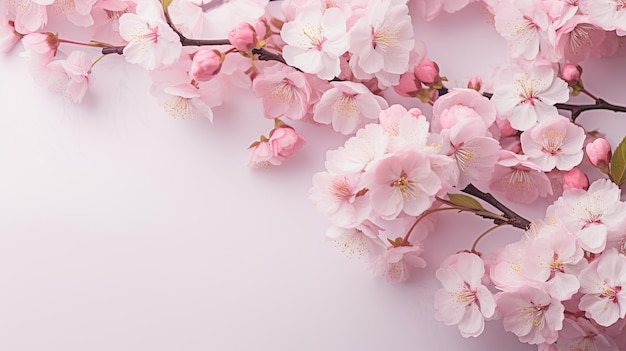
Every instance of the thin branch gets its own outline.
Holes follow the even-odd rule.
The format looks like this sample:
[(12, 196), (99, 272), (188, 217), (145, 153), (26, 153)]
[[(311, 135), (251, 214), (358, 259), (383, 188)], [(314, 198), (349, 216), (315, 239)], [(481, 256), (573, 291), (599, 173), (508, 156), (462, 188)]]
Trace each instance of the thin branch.
[[(571, 120), (574, 121), (577, 119), (582, 112), (590, 110), (608, 110), (616, 112), (626, 112), (626, 107), (612, 104), (607, 102), (600, 98), (596, 99), (594, 104), (587, 104), (579, 105), (563, 103), (558, 103), (554, 105), (557, 109), (562, 110), (566, 110), (571, 112)], [(483, 97), (484, 96), (491, 99), (493, 95), (492, 93), (483, 93)]]
[(497, 209), (502, 212), (504, 217), (508, 220), (504, 223), (499, 219), (494, 219), (494, 224), (509, 224), (515, 227), (520, 229), (527, 230), (530, 228), (531, 222), (516, 213), (494, 198), (491, 194), (482, 192), (472, 184), (470, 184), (460, 191), (481, 199), (486, 202), (490, 204)]
[(626, 107), (621, 106), (612, 104), (607, 102), (600, 98), (595, 100), (594, 104), (577, 105), (571, 104), (559, 103), (555, 104), (555, 108), (562, 110), (567, 110), (571, 112), (571, 116), (572, 122), (576, 120), (582, 112), (590, 110), (608, 110), (616, 112), (626, 112)]

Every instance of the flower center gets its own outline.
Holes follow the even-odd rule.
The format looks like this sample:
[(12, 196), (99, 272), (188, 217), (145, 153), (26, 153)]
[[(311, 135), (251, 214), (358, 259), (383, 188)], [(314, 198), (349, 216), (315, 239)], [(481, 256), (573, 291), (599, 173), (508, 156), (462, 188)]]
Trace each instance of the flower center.
[(355, 95), (348, 95), (344, 94), (337, 100), (333, 106), (335, 113), (342, 117), (348, 117), (346, 118), (356, 117), (360, 111), (359, 107), (356, 103)]
[(375, 49), (379, 48), (383, 51), (387, 51), (391, 47), (396, 46), (398, 40), (397, 36), (398, 36), (399, 29), (394, 25), (385, 25), (376, 32), (372, 27), (372, 47)]
[(416, 185), (414, 182), (408, 179), (406, 173), (402, 172), (401, 176), (391, 184), (392, 187), (396, 187), (400, 192), (401, 196), (404, 201), (414, 200), (417, 198), (418, 192)]
[(308, 45), (302, 45), (305, 46), (309, 46), (318, 50), (321, 51), (324, 43), (325, 43), (326, 39), (323, 35), (324, 31), (322, 27), (318, 25), (314, 25), (309, 23), (302, 28), (302, 35), (305, 39), (306, 37), (305, 44), (308, 39)]
[(564, 141), (565, 141), (565, 137), (562, 132), (554, 129), (551, 129), (544, 131), (543, 136), (542, 147), (542, 152), (547, 153), (554, 156), (561, 151), (561, 147)]
[(271, 93), (271, 98), (272, 102), (279, 103), (288, 103), (293, 100), (294, 92), (291, 84), (288, 80), (283, 80), (282, 82), (272, 89)]

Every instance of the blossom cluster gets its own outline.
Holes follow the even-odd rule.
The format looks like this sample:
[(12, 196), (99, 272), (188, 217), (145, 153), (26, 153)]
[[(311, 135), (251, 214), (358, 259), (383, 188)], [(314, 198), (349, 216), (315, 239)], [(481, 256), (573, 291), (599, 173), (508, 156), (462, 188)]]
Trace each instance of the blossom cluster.
[[(581, 64), (590, 57), (610, 56), (618, 50), (620, 37), (626, 35), (626, 8), (624, 1), (606, 0), (282, 0), (0, 0), (0, 53), (7, 53), (20, 43), (35, 81), (75, 104), (87, 98), (99, 61), (118, 59), (149, 71), (151, 93), (166, 113), (175, 118), (214, 118), (213, 109), (229, 100), (241, 89), (249, 89), (263, 106), (258, 114), (274, 125), (269, 132), (250, 144), (249, 166), (255, 168), (277, 166), (294, 156), (306, 141), (296, 130), (298, 122), (323, 125), (349, 138), (340, 149), (327, 151), (325, 170), (314, 175), (309, 197), (331, 225), (326, 234), (345, 254), (367, 257), (371, 270), (393, 282), (406, 281), (413, 270), (427, 265), (422, 256), (439, 214), (449, 210), (473, 213), (496, 224), (476, 239), (506, 224), (525, 230), (521, 240), (486, 256), (472, 248), (445, 258), (435, 274), (444, 287), (435, 293), (436, 317), (447, 325), (456, 325), (465, 338), (482, 334), (486, 320), (501, 319), (505, 329), (517, 335), (521, 342), (539, 345), (539, 350), (619, 350), (624, 341), (626, 261), (626, 209), (618, 186), (626, 182), (626, 142), (614, 149), (597, 133), (590, 133), (575, 122), (579, 114), (591, 108), (626, 112), (626, 108), (599, 99), (583, 85)], [(495, 30), (508, 44), (508, 59), (489, 77), (471, 77), (465, 86), (451, 88), (413, 29), (415, 14), (428, 21), (443, 12), (455, 13), (472, 2), (479, 3), (491, 17)], [(546, 218), (531, 224), (490, 195), (508, 202), (531, 204), (550, 195), (559, 198), (546, 209)], [(56, 33), (53, 22), (65, 22), (79, 30), (76, 38)], [(595, 101), (589, 105), (570, 105), (570, 96), (583, 95)], [(395, 100), (431, 106), (419, 109), (390, 103)], [(607, 177), (590, 184), (587, 169)], [(488, 211), (470, 194), (495, 206), (500, 212)]]
[[(619, 350), (624, 341), (624, 318), (626, 314), (626, 295), (622, 289), (626, 283), (626, 203), (619, 200), (621, 190), (609, 180), (601, 179), (592, 183), (588, 190), (574, 189), (567, 190), (547, 210), (546, 218), (529, 229), (520, 241), (508, 245), (493, 255), (482, 258), (475, 253), (463, 252), (447, 258), (437, 271), (437, 277), (445, 287), (437, 292), (435, 299), (438, 318), (450, 325), (457, 325), (463, 336), (477, 336), (483, 331), (485, 319), (501, 319), (505, 330), (515, 333), (521, 342), (539, 345), (539, 350), (570, 350), (582, 344), (586, 350)], [(486, 285), (494, 286), (498, 293), (493, 293)]]

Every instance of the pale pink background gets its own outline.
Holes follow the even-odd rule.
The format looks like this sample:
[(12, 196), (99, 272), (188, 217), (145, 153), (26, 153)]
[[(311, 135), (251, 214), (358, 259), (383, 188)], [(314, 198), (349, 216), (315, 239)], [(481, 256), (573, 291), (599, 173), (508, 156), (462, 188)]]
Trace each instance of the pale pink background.
[[(271, 128), (271, 122), (261, 118), (260, 102), (249, 94), (235, 97), (236, 103), (215, 109), (215, 123), (200, 119), (184, 121), (165, 116), (148, 92), (149, 84), (146, 73), (116, 57), (108, 57), (94, 68), (95, 82), (82, 105), (68, 105), (58, 96), (35, 85), (18, 50), (0, 58), (0, 350), (15, 351), (308, 350), (532, 350), (537, 348), (519, 343), (514, 335), (504, 332), (500, 321), (487, 323), (487, 331), (479, 338), (463, 339), (455, 328), (435, 321), (431, 295), (439, 287), (433, 272), (445, 255), (470, 247), (473, 239), (490, 224), (468, 215), (446, 215), (428, 245), (428, 265), (405, 284), (391, 285), (371, 275), (363, 261), (346, 258), (323, 238), (327, 223), (306, 198), (312, 174), (323, 169), (325, 150), (340, 146), (344, 139), (320, 127), (295, 124), (310, 142), (297, 157), (280, 168), (257, 171), (246, 168), (247, 146)], [(426, 41), (430, 57), (439, 63), (451, 86), (463, 86), (470, 75), (485, 75), (503, 59), (504, 43), (490, 27), (489, 20), (475, 5), (460, 15), (445, 15), (428, 25), (416, 23), (416, 35)], [(585, 64), (585, 85), (611, 102), (626, 104), (624, 50), (617, 57)], [(580, 119), (589, 128), (603, 127), (614, 146), (624, 136), (626, 115), (592, 111)], [(478, 248), (487, 251), (520, 237), (520, 231), (506, 229), (491, 235)], [(533, 219), (543, 215), (543, 206), (513, 206), (522, 214)]]

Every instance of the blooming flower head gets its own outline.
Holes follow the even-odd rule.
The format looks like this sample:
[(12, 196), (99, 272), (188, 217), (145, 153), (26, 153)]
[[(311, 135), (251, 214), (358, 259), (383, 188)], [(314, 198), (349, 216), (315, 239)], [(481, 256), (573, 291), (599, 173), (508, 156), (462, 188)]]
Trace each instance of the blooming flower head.
[(618, 187), (610, 181), (605, 179), (601, 179), (592, 183), (587, 191), (580, 189), (571, 189), (564, 191), (562, 196), (552, 205), (548, 208), (547, 213), (552, 216), (561, 220), (567, 229), (577, 237), (582, 248), (590, 252), (599, 253), (604, 249), (608, 240), (617, 240), (626, 229), (626, 203), (620, 201), (620, 192)]
[(305, 143), (305, 139), (292, 127), (285, 125), (281, 125), (270, 132), (269, 142), (276, 158), (284, 161), (292, 157)]
[(550, 65), (534, 65), (531, 67), (521, 68), (521, 71), (513, 72), (511, 77), (505, 76), (494, 83), (494, 94), (491, 100), (500, 114), (506, 116), (513, 128), (523, 131), (530, 128), (538, 121), (546, 120), (558, 116), (557, 108), (552, 105), (567, 101), (569, 97), (568, 84), (556, 76), (556, 72)]
[(559, 351), (570, 351), (574, 350), (587, 351), (613, 351), (618, 350), (618, 346), (613, 338), (607, 334), (605, 330), (591, 321), (585, 318), (575, 318), (577, 319), (566, 318), (563, 322), (563, 328), (559, 333), (559, 337), (556, 344)]
[(444, 287), (435, 293), (435, 307), (437, 311), (435, 317), (448, 325), (456, 324), (464, 337), (476, 337), (484, 331), (484, 318), (490, 318), (494, 315), (496, 306), (492, 293), (480, 282), (485, 272), (483, 261), (475, 254), (464, 252), (451, 256), (445, 260), (435, 274)]
[(313, 118), (317, 122), (325, 124), (332, 124), (334, 130), (342, 134), (351, 134), (367, 120), (373, 120), (377, 119), (382, 109), (387, 107), (387, 102), (380, 97), (375, 95), (361, 83), (347, 82), (332, 82), (333, 88), (325, 91), (320, 100), (316, 105)]
[(82, 51), (72, 51), (65, 60), (56, 60), (49, 63), (43, 71), (46, 73), (36, 79), (40, 81), (51, 90), (63, 94), (67, 100), (79, 104), (86, 93), (89, 86), (92, 62), (90, 58)]
[(9, 21), (5, 15), (0, 12), (0, 53), (6, 53), (10, 51), (15, 45), (23, 36), (15, 31), (15, 25), (14, 21)]
[(348, 49), (348, 45), (346, 29), (346, 21), (341, 10), (336, 8), (329, 8), (322, 13), (318, 8), (314, 7), (308, 9), (302, 9), (293, 21), (284, 24), (281, 30), (281, 37), (287, 45), (283, 49), (283, 56), (288, 64), (298, 68), (305, 72), (315, 74), (323, 79), (330, 80), (340, 74), (340, 58)]
[(158, 1), (152, 0), (138, 0), (136, 10), (136, 14), (130, 13), (126, 13), (121, 16), (119, 20), (119, 32), (123, 39), (128, 42), (123, 51), (125, 57), (128, 62), (138, 64), (148, 70), (152, 70), (164, 65), (168, 65), (174, 63), (180, 56), (182, 49), (180, 38), (167, 23), (163, 19), (162, 7)]
[(401, 212), (411, 216), (415, 216), (420, 214), (431, 206), (435, 195), (442, 188), (441, 180), (432, 171), (428, 157), (425, 153), (412, 149), (399, 151), (380, 161), (373, 170), (372, 198), (373, 209), (384, 219), (392, 219), (397, 217)]
[(356, 77), (362, 79), (366, 79), (374, 75), (387, 86), (396, 85), (400, 75), (408, 70), (410, 54), (414, 44), (411, 20), (408, 14), (408, 8), (405, 3), (395, 3), (390, 0), (373, 1), (367, 6), (365, 15), (354, 24), (350, 31), (350, 51), (352, 55), (350, 65)]
[(321, 172), (313, 175), (313, 186), (310, 191), (310, 197), (314, 202), (316, 209), (325, 214), (332, 223), (340, 227), (349, 228), (355, 227), (368, 217), (371, 211), (371, 207), (368, 189), (364, 186), (361, 174), (358, 173), (349, 175), (337, 175), (326, 172)]
[(626, 256), (619, 253), (614, 247), (605, 251), (598, 259), (593, 262), (582, 271), (579, 277), (581, 286), (581, 291), (584, 295), (581, 299), (578, 307), (587, 312), (584, 314), (604, 327), (614, 324), (618, 319), (626, 317)]
[(252, 88), (255, 94), (263, 99), (264, 114), (266, 118), (276, 119), (274, 118), (286, 117), (294, 120), (298, 120), (305, 117), (309, 110), (312, 91), (310, 84), (304, 74), (291, 67), (281, 64), (275, 64), (265, 69), (253, 82)]
[(420, 257), (423, 252), (423, 249), (419, 243), (412, 243), (411, 245), (403, 246), (391, 246), (386, 248), (383, 253), (373, 260), (371, 267), (375, 272), (378, 275), (385, 277), (388, 281), (397, 283), (407, 280), (413, 268), (422, 268), (426, 266), (426, 262)]
[(490, 188), (495, 191), (504, 194), (508, 200), (524, 203), (531, 203), (539, 197), (545, 197), (553, 193), (552, 187), (549, 178), (538, 167), (528, 160), (527, 155), (519, 155), (507, 150), (500, 150), (498, 156), (498, 161), (496, 165), (490, 181)]
[(497, 298), (497, 309), (504, 316), (503, 321), (504, 329), (515, 334), (521, 342), (532, 344), (548, 343), (552, 343), (556, 341), (558, 337), (558, 331), (562, 329), (564, 316), (564, 307), (558, 299), (552, 297), (543, 290), (533, 287), (522, 287), (517, 290), (500, 294)]
[(572, 123), (568, 118), (559, 116), (558, 117), (543, 121), (535, 125), (521, 134), (521, 143), (522, 149), (532, 162), (536, 164), (542, 171), (548, 172), (555, 168), (565, 171), (569, 170), (576, 166), (582, 161), (583, 155), (582, 150), (585, 138), (585, 131), (580, 127)]

